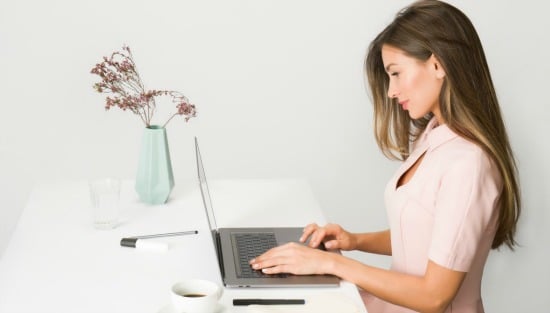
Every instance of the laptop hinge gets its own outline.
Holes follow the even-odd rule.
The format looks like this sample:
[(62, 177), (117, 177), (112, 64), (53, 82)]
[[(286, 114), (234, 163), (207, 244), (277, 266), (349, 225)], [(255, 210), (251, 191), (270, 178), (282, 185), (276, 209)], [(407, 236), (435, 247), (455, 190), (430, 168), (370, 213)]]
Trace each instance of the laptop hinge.
[(219, 232), (215, 231), (214, 230), (215, 234), (216, 242), (216, 247), (218, 259), (218, 262), (221, 274), (223, 279), (225, 279), (225, 273), (223, 261), (222, 247), (221, 242), (221, 238)]

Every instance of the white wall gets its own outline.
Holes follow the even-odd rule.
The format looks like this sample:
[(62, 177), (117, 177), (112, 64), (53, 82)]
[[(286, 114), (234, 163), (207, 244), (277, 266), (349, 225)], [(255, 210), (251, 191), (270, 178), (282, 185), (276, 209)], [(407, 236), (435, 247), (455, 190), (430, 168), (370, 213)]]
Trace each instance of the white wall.
[[(398, 163), (387, 161), (378, 150), (372, 136), (372, 109), (363, 84), (362, 64), (368, 42), (410, 1), (224, 0), (108, 0), (86, 1), (60, 0), (1, 0), (0, 5), (0, 179), (0, 254), (4, 249), (34, 184), (38, 181), (87, 178), (106, 175), (133, 178), (142, 127), (139, 119), (128, 112), (103, 110), (103, 97), (91, 90), (95, 78), (88, 72), (103, 56), (127, 43), (132, 48), (142, 77), (150, 88), (182, 90), (198, 107), (198, 117), (186, 125), (181, 119), (172, 121), (168, 129), (176, 181), (194, 179), (193, 135), (199, 136), (210, 177), (307, 177), (329, 219), (355, 231), (379, 229), (387, 225), (381, 191)], [(521, 173), (524, 207), (518, 237), (522, 245), (514, 254), (506, 250), (492, 253), (486, 271), (483, 290), (487, 312), (549, 312), (550, 275), (548, 249), (550, 221), (549, 170), (550, 146), (546, 137), (550, 131), (546, 116), (550, 113), (548, 87), (550, 41), (545, 33), (550, 26), (546, 13), (549, 5), (544, 1), (474, 1), (452, 1), (471, 17), (483, 41)], [(383, 266), (388, 265), (388, 259), (352, 253), (352, 257)], [(159, 116), (169, 115), (168, 103), (160, 103)]]

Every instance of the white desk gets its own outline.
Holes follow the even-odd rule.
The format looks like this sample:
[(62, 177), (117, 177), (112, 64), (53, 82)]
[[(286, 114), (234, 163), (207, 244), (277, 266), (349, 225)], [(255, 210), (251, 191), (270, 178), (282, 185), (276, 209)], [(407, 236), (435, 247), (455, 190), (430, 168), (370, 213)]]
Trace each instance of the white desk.
[[(187, 278), (202, 278), (221, 283), (213, 242), (210, 235), (198, 185), (177, 186), (167, 204), (159, 206), (145, 206), (138, 201), (130, 181), (124, 182), (121, 197), (121, 224), (113, 230), (95, 230), (92, 226), (88, 186), (85, 181), (42, 184), (34, 189), (4, 255), (0, 261), (0, 312), (139, 312), (156, 313), (170, 303), (169, 289), (174, 282)], [(314, 221), (323, 224), (325, 220), (306, 180), (233, 180), (229, 181), (212, 181), (210, 187), (219, 227), (250, 226), (301, 226)], [(232, 306), (232, 299), (239, 297), (305, 298), (323, 292), (340, 293), (354, 301), (362, 312), (366, 313), (355, 285), (342, 281), (340, 288), (244, 289), (224, 289), (221, 312), (246, 312), (246, 308)], [(170, 250), (164, 253), (152, 252), (120, 247), (119, 242), (122, 237), (197, 229), (200, 234), (162, 239), (170, 243)]]

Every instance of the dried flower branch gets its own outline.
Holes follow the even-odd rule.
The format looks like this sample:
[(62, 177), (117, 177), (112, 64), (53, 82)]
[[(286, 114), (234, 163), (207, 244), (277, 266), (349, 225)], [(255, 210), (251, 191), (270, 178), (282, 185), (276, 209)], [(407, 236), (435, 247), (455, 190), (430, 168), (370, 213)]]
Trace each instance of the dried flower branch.
[(97, 64), (90, 72), (102, 78), (100, 82), (94, 84), (94, 88), (97, 92), (110, 94), (113, 96), (107, 96), (105, 108), (107, 110), (114, 106), (118, 107), (124, 111), (129, 110), (140, 116), (146, 127), (150, 127), (153, 116), (156, 108), (155, 97), (162, 96), (171, 96), (173, 104), (176, 104), (177, 111), (161, 126), (164, 127), (177, 115), (184, 115), (186, 123), (191, 118), (196, 116), (196, 112), (195, 105), (191, 104), (188, 98), (179, 92), (175, 91), (161, 90), (146, 90), (138, 72), (129, 46), (123, 46), (123, 51), (116, 51), (112, 53), (110, 57), (103, 57), (103, 61)]

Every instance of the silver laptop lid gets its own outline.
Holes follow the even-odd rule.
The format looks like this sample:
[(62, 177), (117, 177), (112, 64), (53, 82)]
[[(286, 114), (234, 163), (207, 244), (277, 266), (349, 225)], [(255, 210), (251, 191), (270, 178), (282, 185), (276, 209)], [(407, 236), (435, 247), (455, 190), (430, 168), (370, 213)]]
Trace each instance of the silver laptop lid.
[(205, 172), (199, 148), (198, 144), (198, 140), (195, 136), (195, 144), (197, 167), (199, 183), (200, 188), (204, 206), (205, 210), (207, 214), (207, 220), (214, 245), (221, 275), (222, 275), (222, 280), (225, 276), (225, 272), (222, 258), (221, 257), (221, 246), (219, 241), (218, 230), (214, 213), (213, 214), (213, 209)]
[(204, 206), (207, 213), (207, 218), (210, 229), (214, 232), (218, 230), (216, 221), (215, 216), (213, 212), (212, 200), (210, 195), (207, 181), (203, 163), (198, 144), (198, 140), (195, 136), (195, 144), (197, 167), (199, 183)]

